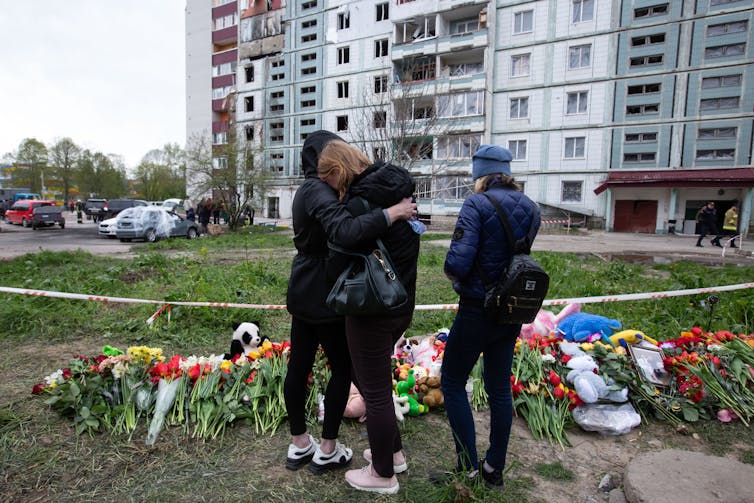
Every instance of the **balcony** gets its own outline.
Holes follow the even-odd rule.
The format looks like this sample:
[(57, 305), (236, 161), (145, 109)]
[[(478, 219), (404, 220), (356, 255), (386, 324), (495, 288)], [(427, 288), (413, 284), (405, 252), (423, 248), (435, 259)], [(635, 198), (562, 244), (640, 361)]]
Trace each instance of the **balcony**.
[(215, 112), (227, 112), (229, 108), (228, 96), (227, 98), (215, 99), (212, 100), (212, 110)]
[(232, 73), (215, 77), (212, 78), (212, 88), (214, 89), (227, 87), (235, 85), (235, 79), (236, 75)]
[(220, 121), (213, 121), (212, 126), (212, 132), (214, 133), (227, 132), (229, 129), (229, 121), (227, 120), (222, 120)]
[(234, 43), (236, 43), (238, 39), (238, 25), (234, 25), (229, 27), (218, 30), (212, 32), (212, 43), (219, 46), (222, 46)]
[(488, 30), (485, 28), (475, 31), (444, 36), (437, 39), (437, 52), (442, 54), (459, 51), (481, 48), (485, 48), (489, 45), (488, 34)]

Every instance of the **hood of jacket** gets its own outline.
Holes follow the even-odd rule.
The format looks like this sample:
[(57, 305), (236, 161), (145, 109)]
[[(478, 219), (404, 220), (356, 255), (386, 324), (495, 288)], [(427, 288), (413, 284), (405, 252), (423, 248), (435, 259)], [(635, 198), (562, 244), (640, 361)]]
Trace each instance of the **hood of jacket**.
[(331, 132), (324, 130), (319, 130), (308, 135), (304, 143), (301, 154), (302, 170), (306, 178), (310, 178), (317, 177), (317, 168), (320, 154), (327, 143), (333, 140), (337, 140), (344, 141), (341, 137)]

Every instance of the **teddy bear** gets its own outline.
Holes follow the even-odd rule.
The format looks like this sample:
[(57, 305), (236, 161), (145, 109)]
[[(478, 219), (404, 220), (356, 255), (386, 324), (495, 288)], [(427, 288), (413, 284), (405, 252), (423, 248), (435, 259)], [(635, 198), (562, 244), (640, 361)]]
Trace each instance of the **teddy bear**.
[(431, 408), (436, 407), (440, 407), (444, 405), (444, 397), (440, 388), (441, 384), (440, 377), (436, 376), (425, 376), (416, 380), (418, 391), (417, 395), (425, 405)]
[(608, 337), (616, 331), (621, 329), (623, 324), (618, 320), (610, 319), (603, 316), (586, 313), (578, 312), (569, 315), (559, 321), (555, 329), (562, 334), (564, 339), (568, 341), (585, 342), (592, 342), (596, 340), (601, 340), (607, 344), (612, 344)]
[(224, 355), (224, 359), (231, 360), (240, 355), (248, 356), (251, 352), (256, 350), (261, 345), (264, 340), (269, 340), (267, 336), (262, 336), (260, 332), (260, 321), (251, 321), (253, 322), (232, 323), (233, 332), (230, 352)]
[(606, 380), (602, 375), (598, 374), (599, 366), (592, 357), (581, 350), (578, 344), (570, 342), (560, 342), (561, 353), (571, 356), (565, 366), (571, 369), (566, 376), (566, 380), (573, 384), (575, 391), (584, 403), (594, 403), (601, 399), (621, 403), (626, 402), (628, 398), (628, 388), (616, 389), (615, 381), (610, 378)]

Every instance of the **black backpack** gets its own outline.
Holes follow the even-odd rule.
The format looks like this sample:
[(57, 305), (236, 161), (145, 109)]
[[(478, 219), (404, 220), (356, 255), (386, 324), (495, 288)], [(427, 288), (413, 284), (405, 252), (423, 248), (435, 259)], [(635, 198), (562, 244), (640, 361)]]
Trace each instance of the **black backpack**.
[(486, 192), (485, 195), (493, 205), (505, 231), (509, 245), (514, 252), (509, 264), (495, 283), (490, 283), (481, 267), (477, 267), (485, 288), (484, 310), (486, 314), (500, 324), (523, 324), (532, 322), (540, 309), (548, 291), (549, 285), (549, 276), (530, 255), (535, 226), (539, 213), (537, 208), (527, 235), (517, 242), (505, 213), (497, 201)]

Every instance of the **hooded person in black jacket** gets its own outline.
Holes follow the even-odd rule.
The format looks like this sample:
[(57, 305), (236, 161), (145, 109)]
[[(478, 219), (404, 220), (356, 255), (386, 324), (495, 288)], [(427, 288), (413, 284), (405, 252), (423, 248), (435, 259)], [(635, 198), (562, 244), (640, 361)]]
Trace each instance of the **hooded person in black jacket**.
[[(295, 470), (309, 463), (310, 471), (317, 473), (343, 466), (351, 461), (352, 451), (336, 441), (350, 389), (351, 379), (351, 364), (345, 336), (344, 319), (326, 307), (325, 300), (333, 284), (326, 276), (326, 264), (328, 255), (327, 236), (341, 246), (350, 247), (365, 239), (373, 239), (387, 230), (393, 222), (401, 218), (410, 218), (416, 208), (409, 198), (401, 200), (387, 209), (377, 208), (356, 218), (350, 213), (334, 191), (317, 176), (317, 167), (320, 153), (328, 142), (341, 139), (336, 135), (327, 131), (318, 131), (309, 135), (304, 143), (301, 156), (305, 180), (297, 191), (292, 204), (294, 242), (297, 252), (292, 264), (287, 293), (287, 309), (292, 314), (291, 333), (291, 350), (284, 387), (284, 393), (292, 438), (285, 467)], [(324, 398), (325, 410), (321, 445), (306, 431), (306, 416), (307, 382), (317, 351), (320, 344), (326, 353), (332, 373)]]
[[(396, 272), (408, 295), (408, 300), (403, 305), (377, 316), (346, 316), (346, 336), (353, 365), (354, 379), (365, 401), (367, 430), (370, 447), (364, 453), (364, 457), (369, 463), (365, 468), (346, 471), (345, 480), (355, 489), (392, 495), (400, 489), (395, 474), (407, 469), (393, 404), (392, 391), (391, 355), (396, 341), (410, 325), (414, 311), (419, 243), (419, 235), (408, 222), (401, 220), (379, 235), (391, 258)], [(319, 170), (320, 178), (337, 191), (349, 210), (355, 215), (390, 205), (413, 195), (416, 183), (404, 168), (379, 161), (372, 164), (362, 152), (345, 142), (333, 141), (327, 144), (320, 155)], [(329, 275), (332, 279), (345, 269), (349, 257), (338, 253), (329, 262)], [(346, 248), (368, 254), (375, 246), (374, 239), (360, 239), (358, 244)]]

